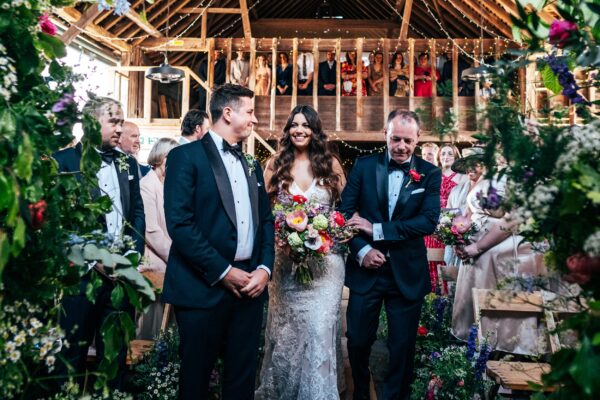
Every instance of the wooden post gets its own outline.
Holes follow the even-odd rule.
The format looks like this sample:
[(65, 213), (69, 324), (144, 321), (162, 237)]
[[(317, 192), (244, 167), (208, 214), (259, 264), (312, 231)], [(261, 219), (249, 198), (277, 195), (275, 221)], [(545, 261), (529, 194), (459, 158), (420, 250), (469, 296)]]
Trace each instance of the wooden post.
[[(481, 121), (480, 114), (481, 99), (480, 94), (480, 80), (476, 80), (474, 85), (475, 89), (474, 97), (475, 115), (476, 125), (476, 129), (480, 129), (480, 125)], [(480, 55), (478, 50), (476, 54), (474, 50), (474, 55), (476, 60), (474, 62), (474, 67), (480, 66), (479, 60), (482, 55)], [(479, 45), (476, 41), (477, 45), (476, 48), (479, 49)]]
[(458, 58), (459, 56), (458, 51), (458, 47), (453, 43), (452, 52), (452, 105), (455, 116), (458, 118), (459, 114), (459, 87), (458, 64)]
[(409, 74), (409, 110), (414, 112), (414, 39), (408, 39), (408, 52)]
[(336, 122), (335, 129), (337, 132), (341, 131), (341, 40), (339, 37), (336, 41), (335, 56), (336, 54)]
[(437, 56), (436, 47), (436, 40), (431, 38), (430, 47), (431, 51), (430, 52), (431, 74), (432, 93), (431, 102), (431, 126), (433, 129), (434, 123), (437, 117), (436, 106), (437, 93), (436, 60)]
[(389, 57), (389, 39), (384, 39), (383, 48), (383, 103), (383, 122), (382, 126), (384, 126), (390, 111), (389, 98), (389, 88), (390, 84), (389, 77), (389, 64), (390, 66)]
[(146, 123), (151, 123), (152, 119), (151, 117), (152, 103), (152, 80), (148, 79), (144, 79), (144, 84), (143, 117)]
[(228, 38), (226, 42), (227, 49), (226, 70), (226, 81), (227, 83), (231, 83), (231, 75), (230, 77), (231, 69), (232, 49), (232, 38)]
[[(538, 54), (530, 57), (531, 63), (526, 66), (526, 107), (525, 111), (527, 115), (535, 116), (537, 112), (537, 104), (536, 79), (536, 71), (537, 67), (535, 59), (540, 55)], [(570, 114), (573, 114), (570, 117), (570, 123), (573, 124), (575, 123), (575, 116), (574, 107), (571, 103), (570, 110)]]
[(215, 48), (215, 43), (214, 38), (208, 38), (208, 49), (207, 70), (207, 74), (209, 89), (206, 94), (206, 112), (210, 113), (210, 100), (214, 83), (214, 64), (213, 55)]
[(185, 72), (185, 76), (182, 82), (183, 87), (182, 88), (182, 99), (181, 114), (181, 118), (182, 118), (186, 115), (189, 110), (190, 100), (190, 85), (191, 87), (190, 77), (189, 73)]
[(276, 74), (277, 54), (277, 39), (272, 37), (272, 60), (271, 79), (270, 112), (270, 121), (269, 125), (272, 132), (275, 128), (276, 102), (276, 92), (277, 78)]
[(318, 112), (318, 94), (319, 62), (319, 39), (314, 37), (313, 42), (313, 59), (314, 63), (313, 78), (312, 82), (313, 86), (313, 94), (312, 92), (313, 100), (313, 108)]
[(521, 67), (523, 68), (519, 68), (519, 91), (521, 106), (521, 112), (524, 114), (526, 111), (527, 102), (526, 95), (526, 72), (525, 67)]
[(356, 71), (357, 81), (356, 104), (357, 109), (356, 114), (356, 131), (360, 131), (363, 129), (363, 125), (364, 107), (362, 91), (363, 89), (363, 79), (362, 75), (363, 65), (362, 57), (363, 47), (363, 38), (358, 38), (356, 41)]
[(208, 10), (204, 10), (204, 11), (201, 18), (201, 38), (204, 44), (205, 47), (206, 45), (207, 31), (207, 24)]
[(250, 49), (249, 72), (249, 77), (248, 86), (250, 90), (254, 90), (255, 86), (256, 68), (256, 61), (255, 63), (256, 55), (256, 40), (257, 39), (253, 38), (250, 41)]
[(298, 39), (297, 37), (293, 39), (292, 60), (292, 64), (293, 70), (292, 68), (293, 76), (292, 83), (293, 87), (292, 89), (291, 110), (297, 105), (297, 100), (298, 78), (297, 64), (298, 52)]

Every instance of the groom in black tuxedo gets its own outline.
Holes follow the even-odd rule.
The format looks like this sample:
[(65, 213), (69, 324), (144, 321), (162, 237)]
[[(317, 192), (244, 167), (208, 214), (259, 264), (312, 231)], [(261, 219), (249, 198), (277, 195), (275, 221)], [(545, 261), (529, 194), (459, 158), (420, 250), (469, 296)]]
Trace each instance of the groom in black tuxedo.
[(413, 154), (419, 139), (420, 124), (418, 116), (413, 112), (397, 110), (389, 114), (385, 134), (387, 149), (384, 153), (357, 159), (342, 195), (342, 212), (349, 216), (355, 214), (347, 223), (361, 231), (350, 243), (351, 252), (347, 260), (346, 285), (351, 289), (347, 312), (347, 331), (349, 359), (353, 375), (355, 400), (369, 399), (369, 357), (376, 335), (381, 307), (385, 304), (388, 323), (389, 370), (383, 386), (382, 395), (385, 400), (409, 399), (417, 328), (424, 296), (431, 291), (424, 237), (433, 233), (440, 215), (440, 200), (441, 170)]
[(213, 125), (211, 129), (201, 140), (173, 149), (168, 155), (164, 190), (165, 196), (164, 206), (168, 231), (172, 241), (164, 285), (164, 301), (174, 305), (180, 336), (181, 371), (179, 383), (180, 399), (207, 399), (211, 372), (218, 356), (222, 354), (224, 361), (223, 400), (253, 399), (264, 301), (266, 297), (266, 289), (274, 259), (274, 224), (261, 168), (258, 163), (242, 153), (238, 143), (250, 135), (256, 121), (253, 108), (253, 91), (237, 85), (225, 84), (215, 89), (211, 97), (210, 109)]

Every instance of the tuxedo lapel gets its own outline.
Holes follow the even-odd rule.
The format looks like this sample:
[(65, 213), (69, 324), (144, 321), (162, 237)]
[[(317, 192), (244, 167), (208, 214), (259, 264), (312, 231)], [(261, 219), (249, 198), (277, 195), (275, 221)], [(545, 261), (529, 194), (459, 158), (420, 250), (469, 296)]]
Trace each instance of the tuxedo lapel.
[(388, 200), (388, 174), (387, 167), (388, 169), (387, 153), (383, 152), (380, 156), (377, 163), (376, 168), (376, 184), (378, 204), (383, 216), (385, 221), (389, 221)]
[[(134, 174), (130, 171), (131, 165), (127, 157), (129, 156), (122, 156), (118, 155), (115, 157), (114, 166), (116, 169), (117, 174), (119, 183), (120, 195), (122, 207), (123, 215), (123, 220), (126, 221), (129, 214), (130, 204), (130, 191), (129, 176)], [(116, 160), (120, 157), (124, 158), (128, 168), (125, 168), (121, 171), (119, 168), (119, 164)]]
[[(419, 183), (412, 181), (409, 174), (407, 172), (404, 176), (398, 200), (395, 207), (392, 215), (392, 219), (396, 217), (400, 212), (409, 199), (411, 193), (419, 184)], [(417, 170), (416, 165), (416, 156), (413, 155), (410, 164), (410, 170)]]
[(209, 134), (206, 134), (201, 141), (202, 144), (206, 152), (208, 160), (211, 166), (212, 171), (214, 175), (218, 190), (227, 215), (237, 230), (237, 226), (234, 199), (228, 175), (218, 150), (214, 142)]
[(249, 194), (252, 212), (253, 223), (254, 229), (254, 233), (256, 233), (258, 229), (258, 185), (255, 168), (252, 173), (248, 172), (250, 171), (248, 163), (244, 156), (241, 160), (244, 170), (246, 179), (248, 184)]

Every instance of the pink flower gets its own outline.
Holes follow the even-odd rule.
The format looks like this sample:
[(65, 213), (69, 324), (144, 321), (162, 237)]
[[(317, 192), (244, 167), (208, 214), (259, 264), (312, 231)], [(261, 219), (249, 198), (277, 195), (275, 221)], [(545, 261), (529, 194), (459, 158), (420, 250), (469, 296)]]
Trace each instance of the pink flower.
[(49, 15), (46, 13), (39, 17), (39, 24), (41, 31), (52, 36), (55, 36), (57, 32), (57, 28), (56, 27), (50, 20)]
[(308, 217), (305, 212), (301, 210), (297, 210), (286, 215), (286, 222), (289, 227), (299, 232), (303, 232), (306, 228), (308, 223)]
[(561, 20), (554, 20), (550, 27), (549, 35), (549, 39), (550, 43), (554, 44), (561, 48), (569, 44), (570, 40), (572, 36), (578, 29), (577, 24), (571, 21)]
[(564, 278), (568, 281), (573, 283), (584, 284), (588, 283), (592, 278), (593, 275), (600, 272), (600, 257), (591, 257), (583, 253), (577, 253), (567, 258), (566, 262), (569, 273)]
[(471, 222), (469, 217), (459, 215), (454, 218), (452, 222), (454, 228), (455, 227), (456, 227), (456, 231), (461, 234), (465, 233), (469, 230), (471, 226)]
[(457, 227), (453, 225), (450, 229), (452, 234), (454, 234), (456, 236), (461, 236), (461, 235), (458, 231)]

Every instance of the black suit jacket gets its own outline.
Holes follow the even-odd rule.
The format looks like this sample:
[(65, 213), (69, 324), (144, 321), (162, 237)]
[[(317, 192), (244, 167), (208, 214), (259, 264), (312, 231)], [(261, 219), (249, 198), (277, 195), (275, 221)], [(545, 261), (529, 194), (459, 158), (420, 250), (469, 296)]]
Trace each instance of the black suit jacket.
[[(144, 254), (145, 217), (143, 203), (140, 192), (138, 169), (137, 161), (133, 157), (122, 154), (119, 157), (126, 157), (129, 168), (122, 171), (117, 168), (117, 174), (119, 182), (120, 192), (124, 218), (131, 226), (125, 224), (124, 234), (131, 236), (135, 243), (135, 248), (140, 254)], [(80, 143), (77, 146), (59, 151), (53, 155), (59, 166), (59, 171), (64, 172), (80, 172), (80, 165), (82, 153), (82, 147)], [(99, 189), (93, 192), (94, 197), (102, 194)], [(105, 221), (102, 217), (101, 222), (104, 227)]]
[[(222, 57), (215, 63), (214, 68), (214, 76), (213, 81), (214, 85), (221, 85), (225, 83), (226, 79), (226, 60)], [(208, 63), (207, 58), (200, 63), (198, 72), (199, 76), (202, 80), (206, 81), (208, 77)], [(202, 86), (199, 87), (204, 90)]]
[[(195, 308), (210, 308), (216, 304), (227, 291), (218, 281), (229, 265), (233, 263), (237, 247), (237, 234), (235, 208), (232, 190), (225, 167), (211, 135), (207, 134), (200, 140), (171, 150), (167, 159), (165, 186), (165, 212), (167, 228), (172, 241), (166, 272), (163, 301), (177, 306)], [(255, 161), (254, 170), (247, 178), (252, 209), (255, 236), (251, 264), (253, 269), (263, 264), (272, 270), (274, 258), (274, 222), (260, 167)], [(241, 160), (247, 170), (246, 159)]]
[(334, 59), (332, 68), (330, 69), (327, 61), (324, 61), (319, 64), (318, 95), (328, 95), (330, 96), (335, 95), (336, 91), (335, 88), (332, 90), (326, 90), (324, 87), (325, 84), (332, 84), (336, 85), (336, 62)]
[(341, 211), (348, 216), (352, 215), (355, 211), (372, 223), (381, 223), (385, 240), (376, 241), (364, 234), (357, 235), (350, 243), (351, 254), (347, 258), (346, 284), (350, 289), (359, 293), (366, 293), (373, 285), (380, 271), (379, 269), (367, 269), (359, 265), (356, 258), (359, 251), (368, 244), (386, 254), (390, 253), (390, 262), (394, 277), (400, 291), (405, 298), (412, 301), (419, 299), (431, 291), (426, 249), (423, 238), (433, 233), (438, 222), (440, 211), (440, 197), (441, 171), (433, 165), (413, 155), (410, 167), (423, 175), (419, 182), (412, 181), (407, 187), (408, 177), (404, 180), (398, 201), (394, 210), (391, 220), (388, 216), (388, 187), (387, 154), (384, 153), (357, 159), (348, 179), (348, 182), (342, 194), (342, 204)]

